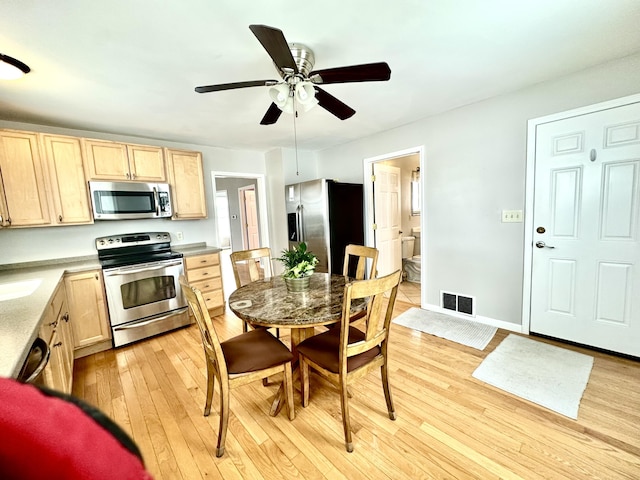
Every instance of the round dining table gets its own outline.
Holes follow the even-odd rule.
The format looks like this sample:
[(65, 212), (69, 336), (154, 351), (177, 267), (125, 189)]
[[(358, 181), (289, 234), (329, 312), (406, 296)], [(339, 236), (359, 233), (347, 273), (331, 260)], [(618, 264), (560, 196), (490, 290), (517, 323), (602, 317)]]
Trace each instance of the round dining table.
[[(266, 327), (287, 328), (291, 330), (291, 349), (294, 356), (294, 371), (297, 371), (297, 345), (305, 339), (315, 334), (315, 327), (330, 325), (340, 321), (342, 316), (344, 290), (345, 284), (354, 279), (347, 276), (316, 272), (310, 278), (309, 290), (302, 292), (289, 292), (281, 275), (254, 281), (235, 290), (229, 297), (228, 304), (234, 314), (254, 326)], [(363, 310), (366, 304), (363, 298), (352, 302), (351, 315)], [(276, 415), (281, 407), (281, 394), (277, 395), (271, 410), (271, 415)]]

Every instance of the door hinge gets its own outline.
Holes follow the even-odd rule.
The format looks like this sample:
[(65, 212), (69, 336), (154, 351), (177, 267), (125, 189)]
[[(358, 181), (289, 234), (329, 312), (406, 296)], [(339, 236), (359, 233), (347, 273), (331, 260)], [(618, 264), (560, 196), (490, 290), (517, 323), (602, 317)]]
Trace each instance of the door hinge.
[(371, 181), (374, 182), (376, 181), (376, 175), (371, 175)]
[(377, 224), (374, 223), (372, 226), (372, 230), (375, 230), (373, 231), (377, 230)]

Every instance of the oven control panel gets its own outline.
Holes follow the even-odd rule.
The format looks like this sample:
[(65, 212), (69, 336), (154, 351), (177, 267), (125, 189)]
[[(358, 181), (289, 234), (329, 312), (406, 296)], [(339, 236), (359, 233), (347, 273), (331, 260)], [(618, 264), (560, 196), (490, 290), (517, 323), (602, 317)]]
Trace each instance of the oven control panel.
[(170, 236), (169, 232), (151, 232), (147, 233), (121, 234), (96, 238), (95, 242), (97, 250), (101, 250), (125, 247), (151, 245), (170, 242)]

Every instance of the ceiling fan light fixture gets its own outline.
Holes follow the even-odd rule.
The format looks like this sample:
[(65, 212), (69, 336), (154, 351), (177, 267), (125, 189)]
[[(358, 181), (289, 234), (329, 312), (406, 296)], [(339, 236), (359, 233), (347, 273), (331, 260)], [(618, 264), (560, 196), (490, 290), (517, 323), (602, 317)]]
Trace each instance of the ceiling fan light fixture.
[(0, 53), (0, 79), (9, 80), (17, 79), (21, 77), (30, 72), (31, 69), (27, 65), (20, 61), (12, 57)]
[(318, 104), (318, 100), (315, 97), (315, 91), (313, 83), (309, 81), (303, 81), (296, 84), (295, 89), (295, 93), (296, 103), (302, 107), (302, 110), (306, 112)]
[(269, 94), (272, 100), (279, 108), (283, 109), (286, 103), (290, 101), (290, 88), (288, 84), (281, 83), (273, 86), (269, 90)]

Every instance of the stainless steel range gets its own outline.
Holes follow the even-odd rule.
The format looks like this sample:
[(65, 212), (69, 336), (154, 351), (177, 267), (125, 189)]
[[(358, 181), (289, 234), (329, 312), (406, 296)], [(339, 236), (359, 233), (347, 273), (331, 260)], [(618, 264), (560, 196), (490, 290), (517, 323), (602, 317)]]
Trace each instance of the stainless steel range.
[(96, 245), (99, 260), (102, 265), (114, 346), (117, 347), (189, 324), (188, 307), (180, 289), (179, 276), (184, 272), (182, 254), (171, 250), (169, 232), (151, 232), (118, 235), (96, 238)]

